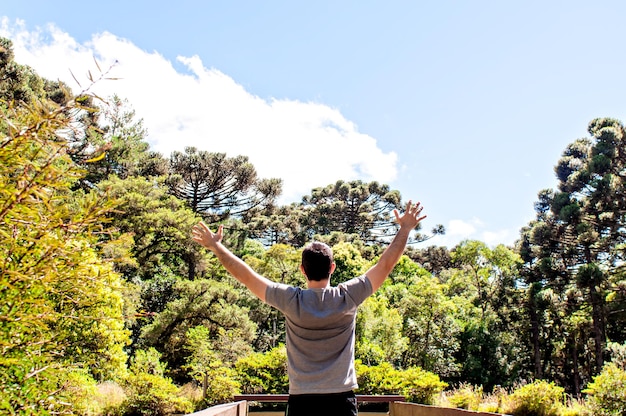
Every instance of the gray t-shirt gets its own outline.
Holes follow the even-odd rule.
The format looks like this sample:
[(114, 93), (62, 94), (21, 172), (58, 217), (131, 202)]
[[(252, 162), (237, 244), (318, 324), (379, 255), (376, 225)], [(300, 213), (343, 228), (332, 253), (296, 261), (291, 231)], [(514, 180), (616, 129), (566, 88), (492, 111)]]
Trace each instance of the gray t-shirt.
[(278, 283), (269, 286), (266, 291), (266, 302), (281, 311), (286, 316), (286, 343), (288, 362), (289, 394), (316, 394), (345, 392), (358, 387), (354, 363), (355, 327), (357, 307), (372, 293), (372, 287), (368, 278), (363, 275), (333, 287), (318, 289), (303, 289)]

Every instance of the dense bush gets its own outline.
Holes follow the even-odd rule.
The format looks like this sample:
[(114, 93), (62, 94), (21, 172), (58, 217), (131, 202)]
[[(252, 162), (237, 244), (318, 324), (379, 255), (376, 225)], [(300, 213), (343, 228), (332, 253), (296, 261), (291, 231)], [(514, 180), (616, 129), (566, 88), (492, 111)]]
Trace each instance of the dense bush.
[(626, 371), (614, 363), (610, 363), (604, 366), (603, 370), (599, 375), (594, 377), (593, 382), (590, 383), (585, 391), (588, 395), (587, 401), (595, 416), (620, 416), (626, 414)]
[(476, 387), (468, 384), (464, 384), (452, 392), (448, 397), (449, 403), (455, 407), (468, 410), (477, 410), (479, 407), (483, 399), (483, 390), (482, 386)]
[(175, 413), (188, 413), (194, 410), (191, 402), (182, 396), (179, 388), (170, 379), (164, 375), (165, 366), (160, 361), (160, 356), (157, 351), (152, 348), (146, 351), (139, 349), (131, 362), (130, 375), (124, 385), (127, 397), (122, 406), (122, 414), (126, 416), (142, 416), (146, 415), (157, 416), (163, 416)]
[(285, 347), (281, 345), (265, 353), (254, 353), (238, 360), (235, 367), (242, 392), (246, 394), (262, 393), (273, 394), (288, 393), (287, 360)]
[(359, 387), (357, 392), (360, 394), (399, 394), (405, 396), (409, 402), (428, 404), (432, 404), (436, 395), (443, 391), (447, 387), (447, 383), (441, 381), (436, 374), (426, 371), (418, 367), (412, 367), (405, 370), (400, 370), (396, 369), (388, 363), (383, 363), (377, 366), (366, 366), (357, 360), (356, 367)]
[(534, 382), (523, 386), (514, 391), (507, 399), (507, 403), (503, 407), (503, 411), (514, 416), (560, 416), (565, 408), (564, 400), (565, 396), (563, 388), (554, 384), (555, 383), (542, 380), (538, 380)]

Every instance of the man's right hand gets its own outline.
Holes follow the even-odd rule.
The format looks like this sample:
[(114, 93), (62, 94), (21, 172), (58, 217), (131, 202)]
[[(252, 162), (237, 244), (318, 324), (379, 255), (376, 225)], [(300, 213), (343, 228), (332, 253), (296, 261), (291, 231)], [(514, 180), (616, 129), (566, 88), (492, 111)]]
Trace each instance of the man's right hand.
[(204, 247), (214, 252), (217, 245), (220, 244), (223, 238), (223, 225), (219, 225), (216, 233), (212, 232), (206, 224), (202, 221), (195, 225), (192, 230), (192, 237), (194, 241), (195, 241)]
[(396, 218), (396, 222), (402, 227), (406, 227), (410, 230), (413, 230), (427, 215), (420, 216), (423, 209), (420, 202), (419, 202), (414, 205), (410, 199), (406, 206), (405, 212), (401, 216), (398, 211), (399, 210), (394, 210), (394, 214)]

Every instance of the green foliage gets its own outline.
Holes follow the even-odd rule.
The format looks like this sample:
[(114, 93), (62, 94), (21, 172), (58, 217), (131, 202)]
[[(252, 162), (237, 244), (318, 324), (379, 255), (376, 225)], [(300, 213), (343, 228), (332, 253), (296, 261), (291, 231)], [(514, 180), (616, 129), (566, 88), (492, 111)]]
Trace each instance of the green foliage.
[[(305, 286), (305, 275), (300, 271), (301, 257), (301, 251), (284, 244), (274, 244), (269, 248), (256, 253), (244, 254), (243, 259), (255, 270), (272, 281), (293, 285), (299, 287)], [(261, 301), (246, 290), (243, 296), (249, 299), (244, 304), (249, 310), (250, 318), (257, 323), (257, 336), (254, 342), (255, 349), (259, 351), (266, 351), (277, 346), (285, 341), (285, 327), (284, 318), (278, 310)]]
[(333, 286), (365, 273), (367, 264), (367, 262), (361, 255), (354, 245), (346, 242), (342, 242), (332, 247), (334, 259), (337, 266), (331, 278)]
[(264, 207), (263, 212), (252, 213), (256, 215), (246, 215), (245, 230), (249, 233), (249, 237), (254, 239), (269, 247), (275, 244), (287, 244), (293, 247), (301, 247), (309, 240), (311, 236), (310, 230), (307, 230), (307, 212), (303, 207), (295, 203), (289, 205), (279, 206), (268, 206)]
[(265, 251), (258, 257), (249, 255), (244, 257), (244, 260), (255, 270), (272, 281), (299, 286), (303, 284), (305, 280), (304, 276), (301, 272), (299, 267), (301, 263), (301, 251), (297, 250), (289, 245), (281, 244), (274, 244)]
[[(72, 186), (83, 174), (67, 155), (68, 145), (61, 133), (69, 128), (72, 114), (78, 111), (79, 104), (73, 101), (62, 108), (50, 102), (33, 100), (29, 107), (9, 107), (0, 121), (0, 348), (1, 410), (20, 413), (42, 408), (41, 412), (71, 411), (61, 398), (71, 398), (69, 378), (82, 368), (90, 370), (89, 377), (114, 378), (124, 376), (126, 358), (123, 348), (129, 340), (124, 324), (124, 285), (105, 257), (106, 251), (97, 236), (110, 232), (105, 222), (114, 205), (111, 201), (95, 192), (72, 191)], [(108, 248), (117, 243), (110, 239)]]
[(233, 367), (234, 362), (225, 362), (224, 357), (231, 360), (220, 351), (220, 343), (236, 344), (238, 340), (233, 340), (230, 334), (220, 328), (217, 342), (212, 340), (209, 329), (203, 325), (188, 329), (187, 338), (187, 348), (190, 353), (187, 359), (186, 367), (197, 382), (203, 386), (203, 400), (205, 404), (211, 405), (228, 402), (240, 390)]
[[(400, 208), (400, 194), (381, 184), (343, 181), (316, 189), (300, 203), (282, 207), (273, 205), (280, 191), (280, 179), (260, 180), (247, 158), (188, 149), (167, 159), (148, 149), (145, 130), (126, 101), (115, 96), (96, 108), (97, 98), (85, 93), (75, 98), (64, 85), (42, 79), (31, 68), (15, 63), (10, 39), (0, 40), (0, 412), (11, 414), (161, 414), (190, 411), (190, 403), (216, 404), (229, 400), (236, 391), (285, 393), (288, 385), (284, 352), (284, 321), (279, 312), (256, 299), (230, 278), (216, 260), (188, 238), (199, 211), (209, 222), (229, 218), (226, 243), (262, 274), (276, 281), (303, 286), (298, 248), (315, 237), (333, 246), (338, 267), (333, 277), (333, 285), (365, 272), (394, 231), (392, 208)], [(569, 144), (555, 167), (559, 190), (541, 190), (535, 207), (538, 217), (523, 229), (517, 252), (503, 246), (492, 248), (479, 241), (465, 241), (450, 251), (441, 247), (408, 250), (381, 290), (362, 305), (357, 318), (356, 356), (373, 367), (358, 365), (362, 392), (404, 394), (412, 400), (428, 404), (447, 381), (481, 386), (456, 390), (449, 400), (457, 406), (471, 408), (482, 391), (498, 384), (508, 387), (520, 379), (543, 379), (479, 406), (492, 411), (509, 402), (512, 414), (584, 414), (583, 405), (564, 407), (562, 386), (573, 392), (589, 381), (585, 392), (593, 415), (624, 414), (624, 348), (605, 343), (626, 340), (626, 283), (624, 279), (626, 188), (625, 128), (618, 120), (603, 118), (589, 123), (589, 137)], [(183, 393), (169, 377), (188, 384), (190, 393)], [(139, 349), (128, 371), (126, 353)], [(131, 323), (135, 341), (127, 350)], [(195, 397), (204, 389), (204, 400)]]
[(200, 220), (182, 201), (171, 195), (161, 181), (142, 177), (130, 177), (122, 180), (115, 175), (99, 183), (99, 188), (118, 201), (117, 209), (112, 218), (119, 231), (131, 237), (133, 244), (131, 249), (132, 261), (118, 262), (118, 269), (130, 280), (136, 276), (142, 279), (150, 279), (157, 275), (170, 273), (179, 276), (195, 277), (196, 267), (204, 255), (197, 244), (193, 243), (189, 237), (189, 230)]
[(84, 368), (78, 370), (69, 372), (65, 380), (64, 391), (65, 401), (71, 404), (71, 411), (76, 414), (81, 415), (92, 415), (99, 414), (101, 410), (100, 406), (97, 400), (99, 394), (95, 380), (91, 376)]
[(185, 201), (194, 212), (201, 214), (207, 222), (214, 223), (225, 220), (231, 216), (238, 217), (250, 217), (267, 206), (272, 206), (282, 189), (282, 181), (278, 179), (258, 179), (255, 167), (249, 162), (247, 156), (240, 155), (232, 158), (227, 157), (225, 153), (213, 153), (199, 150), (193, 147), (187, 147), (184, 152), (174, 151), (170, 157), (170, 168), (171, 172), (168, 182), (172, 194)]
[(213, 350), (219, 353), (218, 357), (225, 363), (234, 363), (237, 359), (250, 351), (250, 342), (254, 338), (256, 327), (249, 319), (247, 310), (238, 305), (240, 293), (227, 283), (208, 280), (185, 281), (181, 280), (175, 286), (176, 296), (161, 313), (157, 314), (152, 322), (144, 327), (141, 338), (143, 345), (156, 347), (163, 351), (164, 358), (177, 377), (184, 377), (181, 367), (185, 364), (190, 351), (187, 336), (190, 329), (202, 325), (208, 328)]
[(86, 171), (77, 186), (87, 190), (97, 186), (102, 181), (113, 175), (125, 179), (130, 176), (141, 175), (148, 176), (165, 175), (167, 171), (166, 161), (159, 155), (148, 151), (149, 146), (145, 139), (146, 133), (142, 120), (135, 121), (135, 114), (128, 102), (114, 95), (105, 102), (91, 104), (98, 110), (81, 116), (81, 120), (85, 127), (85, 134), (74, 134), (70, 135), (72, 159)]
[(448, 396), (448, 400), (454, 407), (469, 410), (478, 410), (483, 399), (483, 391), (482, 386), (475, 386), (467, 384), (464, 384), (456, 389)]
[(253, 353), (238, 360), (235, 366), (238, 381), (240, 382), (241, 390), (244, 394), (254, 394), (258, 393), (271, 394), (283, 394), (288, 392), (287, 363), (286, 349), (283, 344), (265, 353)]
[(54, 82), (44, 79), (37, 75), (33, 69), (25, 65), (21, 65), (14, 61), (13, 44), (11, 40), (0, 37), (0, 101), (9, 104), (30, 104), (38, 100), (47, 99), (59, 104), (64, 104), (71, 99), (71, 95), (68, 89), (58, 82)]
[(384, 362), (395, 363), (399, 362), (403, 353), (408, 349), (408, 339), (402, 335), (403, 319), (398, 310), (389, 307), (386, 297), (369, 297), (360, 307), (357, 316), (356, 331), (357, 337), (355, 349), (356, 358), (370, 365), (376, 365)]
[(383, 292), (390, 300), (390, 305), (398, 310), (403, 319), (403, 334), (408, 340), (409, 347), (403, 354), (402, 363), (403, 367), (418, 366), (426, 370), (434, 372), (446, 378), (452, 377), (458, 374), (460, 365), (456, 360), (455, 355), (459, 349), (459, 333), (461, 332), (459, 311), (461, 307), (448, 294), (448, 286), (442, 283), (424, 269), (418, 266), (418, 268), (403, 268), (413, 274), (403, 276), (399, 274), (393, 277), (393, 281), (402, 282), (383, 287)]
[(362, 241), (373, 242), (389, 236), (395, 229), (393, 222), (393, 209), (401, 209), (400, 193), (396, 190), (391, 190), (388, 185), (380, 184), (376, 182), (365, 183), (359, 180), (348, 182), (340, 180), (334, 184), (313, 189), (311, 195), (303, 197), (303, 206), (308, 209), (308, 225), (311, 230), (311, 234), (327, 235), (336, 231), (348, 234), (357, 234)]
[(594, 377), (593, 380), (584, 391), (587, 395), (587, 401), (596, 416), (616, 416), (626, 414), (626, 370), (614, 363), (607, 363), (604, 367), (601, 373)]
[(414, 261), (419, 264), (425, 269), (431, 273), (438, 275), (444, 270), (452, 267), (450, 253), (447, 247), (430, 246), (425, 249), (421, 249), (410, 247), (407, 251), (407, 255)]
[[(567, 146), (555, 168), (558, 180), (558, 191), (542, 191), (537, 208), (537, 218), (523, 233), (524, 261), (524, 274), (529, 283), (534, 283), (535, 292), (550, 294), (552, 301), (548, 303), (537, 302), (537, 296), (528, 297), (528, 308), (532, 325), (529, 339), (533, 340), (532, 351), (535, 377), (557, 380), (578, 395), (581, 385), (600, 371), (605, 361), (606, 344), (609, 339), (624, 342), (624, 295), (620, 282), (625, 258), (623, 229), (626, 219), (626, 182), (623, 174), (626, 164), (623, 152), (626, 137), (624, 125), (616, 119), (598, 118), (589, 123), (588, 132), (590, 137), (577, 140)], [(564, 342), (557, 334), (567, 334)], [(575, 383), (571, 380), (583, 380)]]
[(409, 402), (428, 404), (432, 404), (436, 395), (443, 391), (447, 387), (447, 383), (443, 382), (436, 374), (426, 371), (418, 367), (411, 367), (404, 370), (397, 370), (388, 363), (383, 363), (376, 366), (366, 366), (357, 360), (356, 365), (357, 376), (359, 387), (357, 391), (358, 394), (399, 394), (405, 396)]
[(129, 377), (125, 381), (124, 386), (127, 397), (122, 406), (124, 416), (163, 416), (175, 413), (188, 413), (194, 410), (191, 402), (182, 396), (179, 388), (173, 384), (172, 380), (164, 375), (166, 365), (160, 362), (160, 354), (153, 348), (146, 350), (138, 350), (131, 362)]
[(461, 368), (457, 382), (465, 382), (491, 389), (496, 385), (512, 385), (515, 381), (523, 358), (519, 354), (519, 332), (516, 326), (521, 324), (519, 317), (519, 296), (521, 292), (516, 288), (516, 270), (521, 261), (519, 255), (510, 249), (500, 245), (492, 249), (478, 241), (464, 241), (454, 248), (451, 256), (456, 268), (446, 272), (445, 276), (449, 293), (459, 311), (458, 319), (461, 324), (461, 330), (456, 338), (460, 345), (456, 356)]
[(514, 391), (508, 398), (504, 411), (515, 416), (560, 416), (565, 409), (565, 400), (564, 389), (551, 382), (543, 380), (537, 380), (532, 383), (523, 386)]
[[(433, 274), (428, 271), (408, 256), (403, 254), (398, 262), (390, 274), (388, 280), (384, 283), (388, 284), (405, 283), (408, 285), (412, 285), (414, 277), (429, 277)], [(377, 260), (377, 258), (370, 262), (372, 266)]]

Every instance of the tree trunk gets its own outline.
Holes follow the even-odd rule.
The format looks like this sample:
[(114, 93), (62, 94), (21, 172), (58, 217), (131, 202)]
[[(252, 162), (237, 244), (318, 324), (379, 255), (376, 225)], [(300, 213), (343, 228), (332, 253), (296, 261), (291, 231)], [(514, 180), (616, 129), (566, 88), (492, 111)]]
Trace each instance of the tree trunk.
[(597, 374), (601, 371), (604, 364), (604, 359), (603, 359), (605, 344), (605, 335), (604, 320), (603, 301), (602, 296), (598, 292), (595, 285), (590, 285), (590, 295), (592, 306), (593, 326), (595, 346), (595, 356), (596, 366), (595, 370)]
[(533, 350), (534, 373), (535, 379), (541, 379), (543, 376), (541, 361), (541, 354), (539, 321), (537, 307), (535, 300), (536, 291), (531, 291), (530, 296), (529, 305), (528, 305), (531, 328), (531, 335)]

